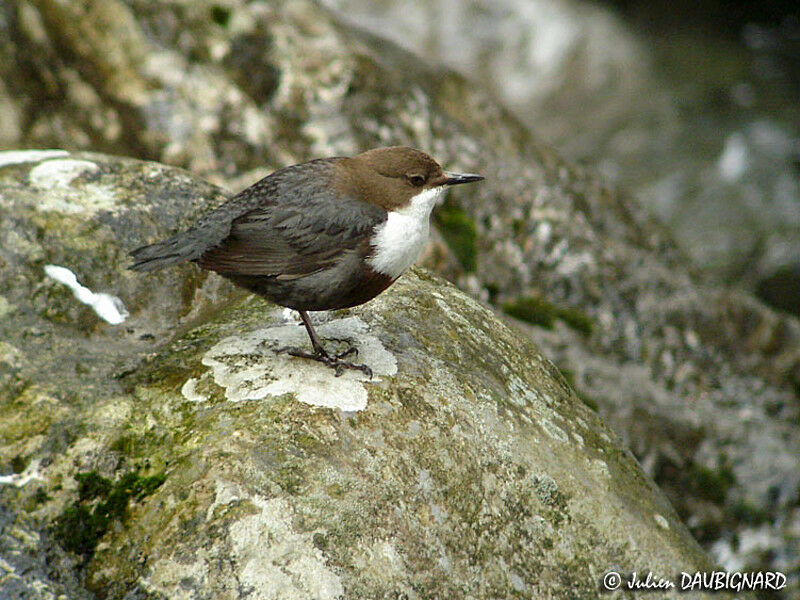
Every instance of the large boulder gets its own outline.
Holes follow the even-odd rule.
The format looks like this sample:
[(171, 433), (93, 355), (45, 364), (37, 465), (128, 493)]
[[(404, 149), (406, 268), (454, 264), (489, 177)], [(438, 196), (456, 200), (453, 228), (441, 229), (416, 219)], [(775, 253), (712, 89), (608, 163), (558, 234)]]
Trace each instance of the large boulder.
[(161, 165), (95, 155), (54, 152), (0, 153), (0, 217), (2, 221), (3, 375), (0, 391), (0, 463), (13, 471), (0, 479), (0, 539), (26, 536), (4, 567), (16, 598), (83, 597), (87, 590), (108, 598), (442, 598), (595, 597), (605, 572), (655, 571), (660, 578), (714, 568), (665, 498), (618, 439), (574, 393), (559, 372), (530, 341), (478, 302), (424, 270), (413, 270), (375, 301), (353, 310), (322, 316), (319, 331), (328, 344), (354, 343), (376, 377), (348, 372), (337, 378), (327, 367), (277, 351), (284, 345), (305, 343), (305, 332), (279, 308), (238, 292), (188, 265), (144, 277), (126, 270), (125, 251), (146, 237), (166, 235), (220, 195), (217, 189)]
[[(767, 308), (750, 295), (708, 285), (634, 200), (608, 189), (593, 174), (565, 162), (535, 138), (477, 85), (423, 61), (383, 40), (343, 25), (313, 2), (152, 2), (23, 0), (0, 5), (1, 108), (10, 119), (5, 146), (92, 148), (184, 166), (236, 190), (276, 167), (311, 157), (350, 153), (379, 145), (406, 144), (426, 149), (449, 168), (483, 173), (488, 181), (453, 195), (435, 217), (442, 238), (427, 262), (473, 296), (530, 324), (528, 331), (545, 355), (556, 363), (586, 403), (596, 408), (663, 488), (701, 543), (729, 568), (769, 568), (798, 572), (800, 472), (797, 468), (800, 373), (800, 324)], [(148, 336), (164, 331), (171, 315), (194, 310), (197, 315), (231, 291), (198, 274), (180, 298), (159, 298), (155, 287), (146, 328), (135, 329), (128, 344), (150, 345)], [(127, 277), (108, 286), (89, 268), (78, 271), (84, 285), (145, 299), (152, 291), (139, 279)], [(114, 233), (123, 242), (154, 237), (155, 225), (145, 216)], [(113, 359), (121, 354), (87, 344), (71, 363)], [(69, 292), (61, 292), (61, 309), (76, 311)], [(193, 200), (179, 194), (177, 202), (190, 211)], [(45, 341), (34, 335), (25, 343), (32, 348)], [(36, 241), (37, 232), (27, 232), (20, 241)], [(174, 281), (169, 273), (147, 281)], [(82, 322), (93, 328), (88, 307)]]

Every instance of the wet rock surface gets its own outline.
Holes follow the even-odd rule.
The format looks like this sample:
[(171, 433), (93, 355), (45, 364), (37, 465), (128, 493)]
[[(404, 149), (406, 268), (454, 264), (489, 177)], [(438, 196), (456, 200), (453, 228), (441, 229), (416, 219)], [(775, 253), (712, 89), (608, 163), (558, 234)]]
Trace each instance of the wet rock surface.
[[(770, 310), (749, 295), (709, 285), (634, 200), (606, 188), (595, 176), (558, 158), (477, 86), (372, 36), (342, 26), (312, 2), (229, 4), (52, 2), (41, 0), (2, 6), (0, 46), (9, 113), (20, 116), (3, 145), (102, 149), (178, 164), (236, 190), (277, 167), (311, 157), (350, 153), (378, 145), (407, 144), (428, 150), (448, 168), (487, 174), (483, 185), (451, 195), (437, 218), (441, 236), (426, 260), (475, 297), (535, 325), (527, 330), (542, 350), (568, 376), (584, 402), (597, 409), (657, 481), (705, 547), (728, 566), (796, 570), (798, 551), (798, 386), (800, 326), (796, 320)], [(2, 167), (3, 259), (20, 268), (3, 286), (0, 314), (7, 339), (29, 332), (3, 352), (4, 375), (16, 397), (31, 387), (21, 372), (41, 368), (54, 381), (81, 381), (94, 363), (112, 366), (115, 374), (137, 370), (140, 360), (126, 352), (156, 352), (154, 340), (177, 323), (180, 329), (237, 299), (231, 290), (191, 269), (154, 274), (148, 284), (128, 273), (102, 270), (129, 248), (177, 228), (206, 202), (184, 190), (179, 180), (162, 187), (165, 167), (155, 166), (154, 178), (134, 168), (131, 200), (163, 207), (164, 215), (130, 209), (126, 226), (112, 225), (109, 195), (90, 196), (97, 207), (72, 215), (69, 228), (57, 225), (46, 215), (75, 208), (76, 200), (63, 192), (48, 199), (51, 212), (35, 213), (42, 192), (30, 189), (38, 162)], [(109, 337), (96, 348), (81, 336), (102, 334), (109, 327), (69, 289), (42, 275), (45, 263), (71, 268), (82, 287), (120, 297), (131, 315), (125, 341)], [(82, 164), (48, 165), (39, 174), (66, 183), (66, 190), (103, 181), (103, 160), (76, 153), (69, 160), (98, 162), (98, 170)], [(56, 322), (75, 324), (80, 336), (63, 343), (43, 322), (51, 312)], [(61, 344), (61, 363), (42, 359), (52, 344)], [(31, 437), (49, 426), (49, 416), (30, 429)], [(196, 399), (204, 393), (199, 381), (189, 395)], [(110, 47), (124, 39), (124, 54)], [(24, 199), (21, 219), (13, 203)]]

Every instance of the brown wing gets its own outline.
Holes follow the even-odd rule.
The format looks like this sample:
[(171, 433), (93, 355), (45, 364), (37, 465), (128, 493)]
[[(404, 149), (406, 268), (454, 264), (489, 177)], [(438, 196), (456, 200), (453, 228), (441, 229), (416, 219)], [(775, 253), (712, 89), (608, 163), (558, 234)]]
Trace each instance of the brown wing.
[(229, 235), (218, 245), (204, 252), (196, 261), (201, 267), (224, 274), (229, 273), (260, 276), (272, 276), (284, 279), (302, 277), (331, 267), (346, 253), (354, 252), (356, 248), (386, 217), (386, 211), (358, 200), (332, 196), (328, 189), (309, 190), (305, 188), (280, 198), (280, 203), (261, 206), (233, 220)]

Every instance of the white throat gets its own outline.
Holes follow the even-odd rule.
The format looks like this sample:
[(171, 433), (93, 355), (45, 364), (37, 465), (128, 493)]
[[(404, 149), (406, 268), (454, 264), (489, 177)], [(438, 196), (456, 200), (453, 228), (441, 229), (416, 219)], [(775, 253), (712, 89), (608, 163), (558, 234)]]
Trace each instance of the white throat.
[(425, 190), (413, 197), (408, 205), (401, 209), (389, 212), (387, 220), (376, 229), (372, 241), (374, 252), (367, 262), (373, 269), (394, 279), (398, 277), (414, 263), (428, 240), (430, 216), (432, 209), (440, 200), (445, 189), (444, 185)]

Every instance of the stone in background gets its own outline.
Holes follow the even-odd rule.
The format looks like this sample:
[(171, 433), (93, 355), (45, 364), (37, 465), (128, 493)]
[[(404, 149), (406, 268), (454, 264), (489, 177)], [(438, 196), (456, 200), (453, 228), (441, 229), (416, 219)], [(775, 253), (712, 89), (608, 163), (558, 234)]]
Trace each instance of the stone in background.
[[(397, 3), (389, 1), (325, 0), (343, 19), (403, 45), (433, 63), (444, 63), (493, 91), (525, 124), (567, 157), (600, 171), (607, 180), (632, 193), (645, 208), (667, 225), (672, 235), (709, 279), (756, 290), (777, 307), (800, 314), (796, 290), (800, 265), (800, 77), (800, 13), (780, 19), (774, 3), (694, 3), (610, 2), (605, 4), (567, 0), (444, 0)], [(748, 21), (747, 13), (767, 20), (768, 26)]]

